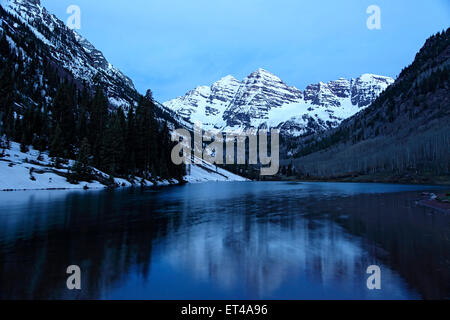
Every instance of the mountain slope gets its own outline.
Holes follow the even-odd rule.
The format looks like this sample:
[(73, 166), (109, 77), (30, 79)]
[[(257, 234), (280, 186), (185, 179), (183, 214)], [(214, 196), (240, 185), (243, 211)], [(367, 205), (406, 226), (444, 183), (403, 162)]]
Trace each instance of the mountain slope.
[(229, 75), (216, 82), (210, 87), (205, 86), (199, 87), (189, 92), (184, 96), (169, 101), (163, 104), (180, 116), (192, 122), (201, 121), (206, 129), (218, 129), (223, 131), (240, 130), (250, 128), (273, 127), (281, 129), (282, 133), (294, 136), (308, 134), (329, 129), (338, 126), (340, 122), (358, 112), (372, 103), (380, 93), (393, 83), (393, 79), (381, 76), (366, 74), (356, 79), (349, 80), (341, 79), (327, 83), (321, 83), (309, 86), (303, 91), (287, 85), (278, 77), (263, 69), (259, 69), (240, 81)]
[[(105, 89), (106, 95), (111, 105), (117, 107), (129, 106), (131, 104), (135, 104), (139, 96), (132, 81), (120, 71), (109, 63), (103, 55), (101, 51), (97, 50), (91, 43), (76, 32), (70, 29), (60, 20), (55, 16), (51, 14), (41, 5), (39, 0), (2, 0), (1, 4), (6, 11), (14, 15), (31, 30), (38, 39), (39, 39), (47, 46), (49, 55), (45, 58), (51, 58), (55, 64), (69, 71), (79, 82), (86, 83), (89, 87), (93, 87), (95, 82), (100, 83)], [(17, 29), (17, 32), (27, 32), (20, 29), (18, 24), (5, 17), (3, 20), (4, 24), (12, 30)], [(17, 42), (15, 45), (20, 46)]]
[[(173, 143), (170, 138), (170, 129), (189, 126), (171, 111), (153, 100), (150, 89), (143, 97), (136, 91), (130, 79), (109, 64), (100, 52), (43, 8), (37, 0), (7, 0), (0, 7), (0, 165), (0, 189), (81, 188), (85, 185), (91, 186), (118, 185), (113, 181), (120, 181), (120, 185), (140, 184), (147, 185), (187, 180), (191, 182), (208, 180), (219, 181), (236, 180), (236, 176), (225, 171), (215, 172), (206, 165), (193, 167), (190, 174), (185, 178), (185, 167), (174, 165), (170, 158)], [(59, 183), (49, 184), (49, 178)]]
[(337, 128), (325, 133), (299, 139), (297, 143), (295, 160), (287, 160), (285, 164), (293, 163), (299, 177), (317, 177), (321, 178), (338, 177), (342, 178), (361, 177), (371, 180), (378, 180), (416, 182), (450, 182), (450, 163), (450, 28), (429, 38), (411, 65), (404, 69), (397, 80), (368, 108), (345, 121)]

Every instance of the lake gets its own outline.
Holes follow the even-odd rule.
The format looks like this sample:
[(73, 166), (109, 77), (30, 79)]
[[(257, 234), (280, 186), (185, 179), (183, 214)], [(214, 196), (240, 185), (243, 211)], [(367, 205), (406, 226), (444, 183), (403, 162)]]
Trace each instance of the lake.
[[(0, 299), (320, 299), (441, 299), (450, 297), (450, 216), (415, 204), (422, 191), (434, 190), (438, 187), (379, 184), (334, 183), (240, 182), (196, 184), (156, 189), (134, 189), (90, 191), (42, 191), (0, 192)], [(81, 270), (81, 290), (68, 290), (66, 268), (77, 264)], [(378, 265), (381, 271), (381, 290), (368, 290), (366, 283), (368, 278), (367, 267)]]

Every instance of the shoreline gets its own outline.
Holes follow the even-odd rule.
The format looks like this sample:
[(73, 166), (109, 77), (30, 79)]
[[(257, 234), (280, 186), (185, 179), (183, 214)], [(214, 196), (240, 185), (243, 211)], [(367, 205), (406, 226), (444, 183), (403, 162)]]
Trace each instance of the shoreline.
[(179, 186), (191, 184), (216, 183), (227, 182), (274, 182), (297, 183), (345, 183), (352, 184), (350, 183), (363, 184), (375, 184), (398, 185), (422, 186), (427, 187), (435, 187), (442, 189), (446, 187), (450, 188), (450, 184), (421, 183), (382, 181), (360, 181), (338, 180), (339, 179), (331, 180), (315, 180), (311, 179), (307, 180), (297, 179), (275, 179), (271, 180), (245, 180), (239, 181), (229, 180), (219, 181), (221, 180), (195, 181), (191, 182), (187, 181), (175, 183), (171, 182), (165, 183), (158, 183), (150, 185), (146, 184), (146, 185), (135, 184), (108, 186), (105, 185), (92, 187), (82, 186), (70, 188), (71, 187), (51, 188), (10, 188), (0, 189), (0, 192), (9, 192), (32, 191), (78, 191), (82, 190), (86, 191), (93, 190), (115, 190), (131, 188), (158, 188), (174, 186)]
[(4, 148), (0, 154), (0, 192), (6, 192), (40, 190), (92, 190), (111, 189), (131, 187), (158, 187), (183, 184), (188, 183), (199, 183), (213, 181), (246, 181), (247, 179), (205, 162), (200, 165), (193, 165), (188, 175), (184, 176), (183, 181), (173, 178), (164, 178), (157, 176), (137, 177), (114, 177), (101, 171), (95, 167), (89, 166), (92, 176), (90, 181), (77, 181), (74, 183), (70, 183), (68, 178), (75, 161), (68, 159), (61, 159), (61, 163), (57, 167), (47, 152), (41, 152), (30, 147), (26, 151), (22, 152), (20, 145), (15, 142), (10, 142), (9, 148)]
[(450, 187), (450, 181), (446, 178), (443, 180), (436, 179), (439, 177), (426, 177), (404, 178), (379, 177), (375, 178), (367, 176), (358, 176), (354, 177), (344, 177), (340, 178), (336, 177), (326, 178), (309, 178), (303, 179), (301, 178), (277, 177), (273, 179), (260, 180), (263, 181), (269, 181), (292, 182), (325, 182), (333, 183), (331, 182), (348, 183), (374, 183), (397, 184), (420, 185), (424, 185), (442, 187)]

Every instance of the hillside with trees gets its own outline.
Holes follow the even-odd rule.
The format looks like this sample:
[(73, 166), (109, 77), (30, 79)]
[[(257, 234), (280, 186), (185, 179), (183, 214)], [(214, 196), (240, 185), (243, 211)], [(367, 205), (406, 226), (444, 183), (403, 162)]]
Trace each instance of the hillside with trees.
[(364, 181), (383, 181), (429, 183), (450, 183), (450, 28), (429, 38), (416, 56), (414, 62), (402, 71), (394, 84), (387, 88), (371, 106), (345, 121), (337, 128), (318, 135), (304, 136), (297, 140), (293, 157), (287, 158), (283, 161), (282, 171), (301, 179)]
[(0, 136), (5, 136), (7, 141), (20, 142), (23, 153), (30, 147), (43, 152), (47, 150), (57, 165), (59, 159), (78, 159), (71, 171), (70, 180), (90, 180), (91, 166), (99, 169), (108, 174), (131, 180), (136, 176), (148, 179), (157, 177), (182, 181), (185, 171), (184, 166), (175, 166), (169, 158), (174, 144), (171, 140), (168, 121), (170, 117), (154, 102), (150, 89), (144, 97), (135, 92), (137, 104), (131, 104), (126, 108), (118, 108), (110, 104), (105, 94), (106, 88), (100, 77), (93, 79), (94, 86), (76, 78), (72, 72), (59, 64), (49, 53), (49, 46), (40, 39), (26, 23), (7, 12), (0, 5)]

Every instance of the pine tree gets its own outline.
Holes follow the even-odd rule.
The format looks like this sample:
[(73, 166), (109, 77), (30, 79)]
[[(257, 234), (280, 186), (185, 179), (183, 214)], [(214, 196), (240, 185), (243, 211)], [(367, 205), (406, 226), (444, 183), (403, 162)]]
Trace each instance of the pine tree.
[(91, 181), (91, 177), (90, 160), (90, 147), (88, 139), (84, 138), (82, 142), (75, 162), (71, 169), (71, 173), (69, 176), (69, 182), (76, 183), (80, 181)]
[(85, 86), (88, 86), (84, 83), (83, 89), (78, 95), (78, 110), (76, 120), (77, 124), (76, 128), (77, 136), (80, 137), (88, 137), (89, 111), (89, 106), (91, 98), (89, 93)]
[(55, 132), (53, 136), (53, 139), (50, 146), (50, 156), (53, 157), (64, 157), (65, 154), (64, 143), (61, 129), (59, 125), (57, 125)]
[(124, 137), (124, 125), (121, 120), (120, 115), (121, 111), (113, 113), (110, 118), (106, 127), (101, 153), (102, 167), (105, 171), (112, 174), (116, 174), (121, 172), (124, 156), (125, 158)]
[(155, 167), (156, 159), (158, 155), (157, 147), (158, 129), (158, 125), (153, 112), (154, 105), (152, 100), (151, 91), (149, 90), (144, 98), (142, 98), (138, 105), (136, 113), (136, 132), (137, 136), (136, 143), (136, 166), (143, 175), (150, 172), (155, 173), (156, 170), (152, 170), (152, 167)]
[(9, 57), (10, 53), (11, 53), (11, 49), (5, 33), (3, 32), (0, 38), (0, 54), (1, 56), (6, 58)]
[(59, 88), (53, 103), (53, 115), (54, 127), (59, 126), (61, 135), (61, 142), (65, 151), (65, 156), (70, 157), (75, 153), (73, 152), (75, 141), (75, 119), (74, 114), (75, 104), (73, 91), (73, 87), (66, 80)]
[(106, 126), (108, 119), (108, 102), (101, 87), (97, 87), (94, 97), (90, 105), (89, 111), (90, 115), (90, 119), (88, 127), (88, 136), (89, 142), (92, 147), (94, 159), (94, 166), (99, 167), (102, 165), (101, 160), (101, 152), (102, 144), (104, 140), (104, 134)]
[(2, 125), (1, 129), (0, 134), (4, 134), (8, 137), (14, 137), (16, 133), (15, 126), (14, 112), (12, 107), (10, 105), (5, 111), (2, 121)]
[(136, 166), (135, 150), (136, 148), (136, 125), (135, 120), (134, 111), (132, 107), (130, 107), (126, 120), (127, 122), (125, 142), (125, 154), (126, 154), (124, 167), (125, 167), (128, 174), (130, 173), (133, 175), (135, 174)]
[(8, 63), (5, 64), (0, 72), (0, 113), (4, 113), (14, 106), (15, 94), (15, 72), (13, 66)]

